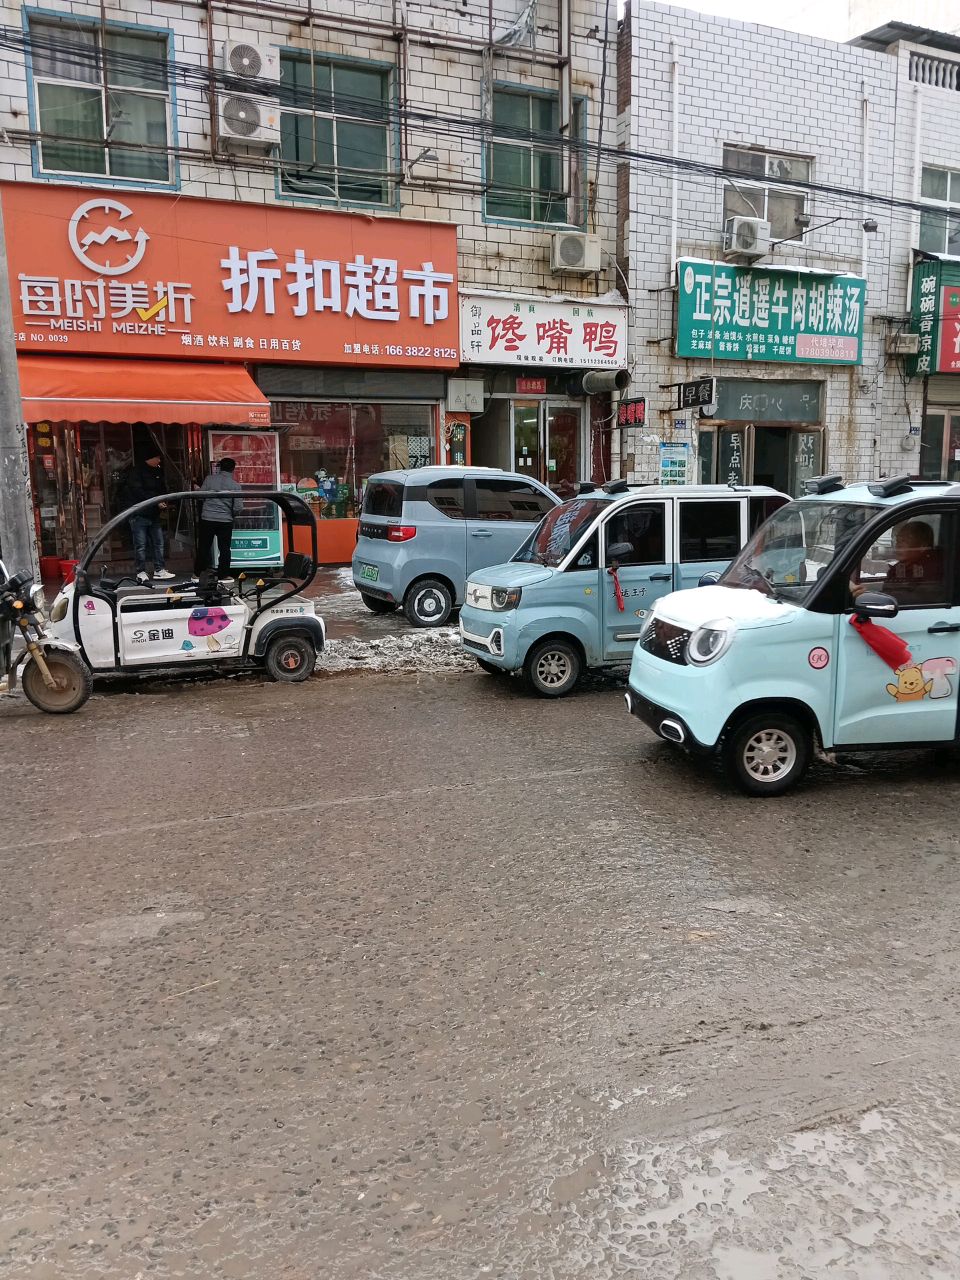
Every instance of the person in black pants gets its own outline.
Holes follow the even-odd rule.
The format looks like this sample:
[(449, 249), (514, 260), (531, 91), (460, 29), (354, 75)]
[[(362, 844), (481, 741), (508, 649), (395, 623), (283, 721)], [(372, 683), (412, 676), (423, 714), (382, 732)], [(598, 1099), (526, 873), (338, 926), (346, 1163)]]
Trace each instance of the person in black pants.
[(235, 462), (232, 458), (221, 458), (217, 471), (205, 478), (200, 491), (211, 495), (201, 504), (196, 571), (198, 575), (211, 566), (214, 539), (217, 545), (217, 576), (222, 581), (230, 581), (231, 541), (234, 523), (239, 506), (242, 487), (234, 478)]

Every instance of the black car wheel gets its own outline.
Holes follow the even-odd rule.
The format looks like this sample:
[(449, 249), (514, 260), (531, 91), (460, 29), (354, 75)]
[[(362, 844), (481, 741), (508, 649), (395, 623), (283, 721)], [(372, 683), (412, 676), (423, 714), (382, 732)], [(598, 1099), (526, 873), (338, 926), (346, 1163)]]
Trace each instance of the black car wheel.
[(731, 778), (744, 793), (754, 796), (776, 796), (785, 792), (800, 780), (808, 767), (812, 748), (811, 734), (799, 721), (784, 713), (775, 710), (751, 716), (733, 729), (723, 748), (724, 763)]
[(524, 676), (527, 686), (541, 697), (556, 698), (564, 696), (573, 691), (579, 681), (582, 670), (582, 660), (577, 648), (570, 642), (560, 639), (547, 639), (533, 646), (527, 655), (524, 665)]
[(448, 620), (453, 607), (453, 601), (450, 591), (443, 582), (433, 579), (423, 579), (413, 584), (407, 593), (403, 606), (405, 615), (411, 624), (418, 627), (434, 627), (441, 626)]

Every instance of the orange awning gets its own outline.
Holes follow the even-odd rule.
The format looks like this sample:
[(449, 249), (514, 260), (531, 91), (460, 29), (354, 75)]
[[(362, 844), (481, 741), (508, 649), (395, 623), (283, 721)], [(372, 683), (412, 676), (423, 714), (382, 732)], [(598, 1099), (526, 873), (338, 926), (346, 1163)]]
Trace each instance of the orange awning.
[(242, 365), (170, 361), (128, 360), (85, 357), (20, 355), (18, 363), (25, 420), (29, 423), (44, 421), (269, 426), (271, 406)]

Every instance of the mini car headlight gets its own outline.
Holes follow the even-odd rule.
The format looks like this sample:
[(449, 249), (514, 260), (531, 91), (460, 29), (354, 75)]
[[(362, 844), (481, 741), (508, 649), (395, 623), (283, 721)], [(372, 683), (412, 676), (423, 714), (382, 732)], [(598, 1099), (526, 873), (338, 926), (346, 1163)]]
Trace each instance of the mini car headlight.
[(51, 611), (50, 618), (52, 622), (59, 622), (66, 616), (68, 609), (68, 598), (62, 594), (55, 601)]
[(517, 607), (521, 597), (521, 588), (498, 588), (494, 587), (491, 591), (491, 604), (494, 611), (505, 611)]
[(717, 619), (699, 626), (691, 635), (686, 645), (686, 654), (688, 662), (694, 665), (707, 665), (717, 660), (725, 653), (732, 641), (734, 634), (734, 623), (729, 619)]
[(638, 641), (642, 642), (646, 637), (654, 625), (655, 617), (654, 610), (651, 608), (646, 614), (641, 625), (640, 631), (638, 635)]

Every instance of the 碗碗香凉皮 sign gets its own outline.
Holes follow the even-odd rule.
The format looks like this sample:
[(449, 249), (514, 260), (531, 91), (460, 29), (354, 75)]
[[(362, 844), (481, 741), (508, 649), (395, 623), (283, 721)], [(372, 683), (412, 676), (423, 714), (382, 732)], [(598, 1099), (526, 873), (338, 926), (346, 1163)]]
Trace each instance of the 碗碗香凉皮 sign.
[(910, 331), (919, 335), (918, 352), (908, 363), (908, 371), (913, 377), (939, 373), (960, 373), (960, 265), (936, 259), (919, 261), (914, 268)]
[(18, 349), (33, 352), (401, 367), (454, 367), (460, 362), (455, 226), (325, 211), (301, 210), (130, 192), (103, 192), (33, 183), (0, 185), (8, 247), (14, 324)]
[(678, 264), (678, 289), (676, 353), (680, 357), (723, 360), (789, 362), (807, 364), (861, 364), (862, 342), (866, 293), (865, 279), (853, 275), (816, 273), (788, 267), (751, 267), (682, 258)]

